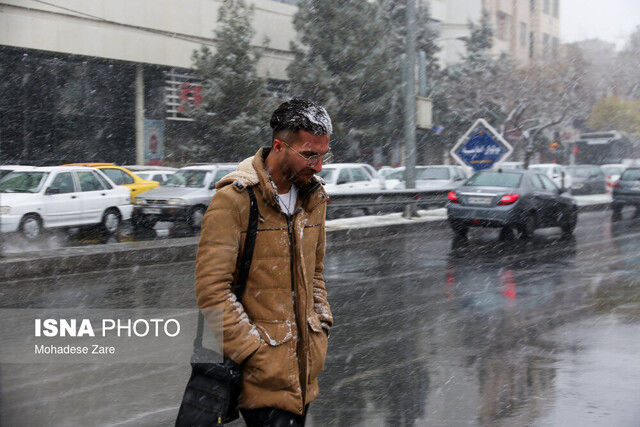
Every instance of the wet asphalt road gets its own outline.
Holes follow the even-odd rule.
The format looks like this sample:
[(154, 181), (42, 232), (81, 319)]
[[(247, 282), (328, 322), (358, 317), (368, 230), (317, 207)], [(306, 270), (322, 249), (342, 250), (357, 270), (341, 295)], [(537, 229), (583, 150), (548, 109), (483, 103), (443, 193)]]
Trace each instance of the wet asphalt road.
[[(640, 307), (640, 219), (627, 218), (612, 225), (609, 213), (581, 213), (574, 238), (562, 239), (558, 230), (540, 230), (532, 241), (502, 240), (494, 230), (471, 230), (468, 242), (453, 241), (451, 231), (437, 224), (426, 232), (336, 244), (328, 249), (325, 276), (336, 324), (332, 331), (326, 367), (321, 377), (321, 397), (310, 406), (309, 426), (496, 425), (636, 426), (640, 424)], [(188, 366), (156, 365), (5, 365), (0, 365), (0, 425), (172, 425), (188, 374)], [(82, 308), (193, 307), (193, 262), (0, 283), (0, 307), (78, 307)]]

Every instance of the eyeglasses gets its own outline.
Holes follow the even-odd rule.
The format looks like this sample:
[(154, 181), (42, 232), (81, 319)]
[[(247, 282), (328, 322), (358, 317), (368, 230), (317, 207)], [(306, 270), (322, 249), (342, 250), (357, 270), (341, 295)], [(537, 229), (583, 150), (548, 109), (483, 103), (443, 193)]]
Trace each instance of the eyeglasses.
[(317, 154), (309, 156), (306, 156), (297, 151), (284, 141), (275, 139), (280, 142), (306, 161), (307, 166), (311, 167), (316, 165), (320, 162), (325, 164), (330, 162), (333, 157), (333, 153), (330, 151), (324, 154)]

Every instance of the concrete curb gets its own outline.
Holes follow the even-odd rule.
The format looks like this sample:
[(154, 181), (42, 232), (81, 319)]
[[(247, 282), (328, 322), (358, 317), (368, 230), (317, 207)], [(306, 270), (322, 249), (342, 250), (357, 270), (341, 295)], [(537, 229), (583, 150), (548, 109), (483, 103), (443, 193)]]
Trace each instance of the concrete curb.
[[(187, 237), (168, 240), (156, 240), (137, 242), (118, 243), (81, 247), (74, 247), (26, 253), (17, 257), (0, 259), (0, 276), (6, 281), (96, 271), (145, 265), (189, 261), (195, 260), (198, 242), (198, 237)], [(418, 232), (432, 227), (446, 225), (446, 218), (433, 217), (428, 219), (423, 217), (415, 220), (400, 220), (395, 223), (364, 227), (327, 228), (327, 246), (338, 245), (346, 241), (361, 240)], [(599, 203), (579, 207), (579, 212), (603, 211), (609, 209), (609, 203)]]

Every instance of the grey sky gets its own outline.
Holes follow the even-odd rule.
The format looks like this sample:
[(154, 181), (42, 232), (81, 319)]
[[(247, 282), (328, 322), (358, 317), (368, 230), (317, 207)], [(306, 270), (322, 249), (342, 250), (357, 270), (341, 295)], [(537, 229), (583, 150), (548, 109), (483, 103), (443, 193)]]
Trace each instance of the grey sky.
[(629, 35), (640, 23), (640, 0), (560, 0), (561, 41), (570, 42), (593, 38), (597, 38), (616, 43), (618, 49), (622, 47)]

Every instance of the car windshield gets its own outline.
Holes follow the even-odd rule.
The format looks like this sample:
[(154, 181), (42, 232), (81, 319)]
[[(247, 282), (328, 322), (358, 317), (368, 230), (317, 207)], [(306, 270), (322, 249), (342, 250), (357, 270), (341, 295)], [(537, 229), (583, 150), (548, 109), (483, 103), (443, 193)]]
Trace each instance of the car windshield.
[(574, 177), (583, 178), (588, 178), (591, 174), (591, 168), (587, 167), (571, 167), (567, 168), (567, 173), (572, 176)]
[(163, 185), (171, 187), (178, 187), (201, 188), (205, 186), (205, 180), (206, 176), (209, 171), (203, 170), (198, 170), (191, 169), (187, 170), (181, 170), (170, 176), (166, 183)]
[(12, 170), (0, 170), (0, 179), (1, 179), (5, 176), (12, 172)]
[(48, 175), (48, 172), (13, 172), (0, 179), (0, 193), (37, 193), (40, 189), (45, 180)]
[(450, 180), (449, 170), (446, 168), (434, 168), (428, 167), (430, 168), (420, 168), (416, 170), (416, 179), (421, 180)]
[(332, 182), (334, 174), (336, 170), (332, 168), (324, 168), (315, 175), (318, 176), (327, 182)]
[(623, 170), (623, 167), (613, 166), (606, 166), (608, 167), (603, 167), (601, 168), (606, 175), (620, 175)]
[(640, 169), (628, 169), (623, 172), (620, 179), (626, 181), (636, 181), (640, 180)]
[(499, 168), (504, 169), (519, 170), (524, 169), (522, 164), (518, 163), (503, 163), (498, 166)]
[(219, 169), (216, 173), (214, 179), (214, 183), (216, 183), (221, 179), (230, 173), (235, 171), (235, 168), (229, 168), (225, 169)]
[(400, 170), (398, 171), (394, 171), (394, 172), (387, 175), (386, 178), (386, 179), (390, 180), (395, 179), (400, 180), (404, 180), (404, 170)]
[(550, 169), (548, 167), (540, 166), (531, 166), (530, 165), (529, 170), (541, 173), (548, 173), (546, 172)]
[(519, 187), (522, 175), (523, 174), (518, 173), (500, 172), (484, 171), (477, 173), (468, 180), (464, 185), (467, 186), (481, 186), (504, 187)]

